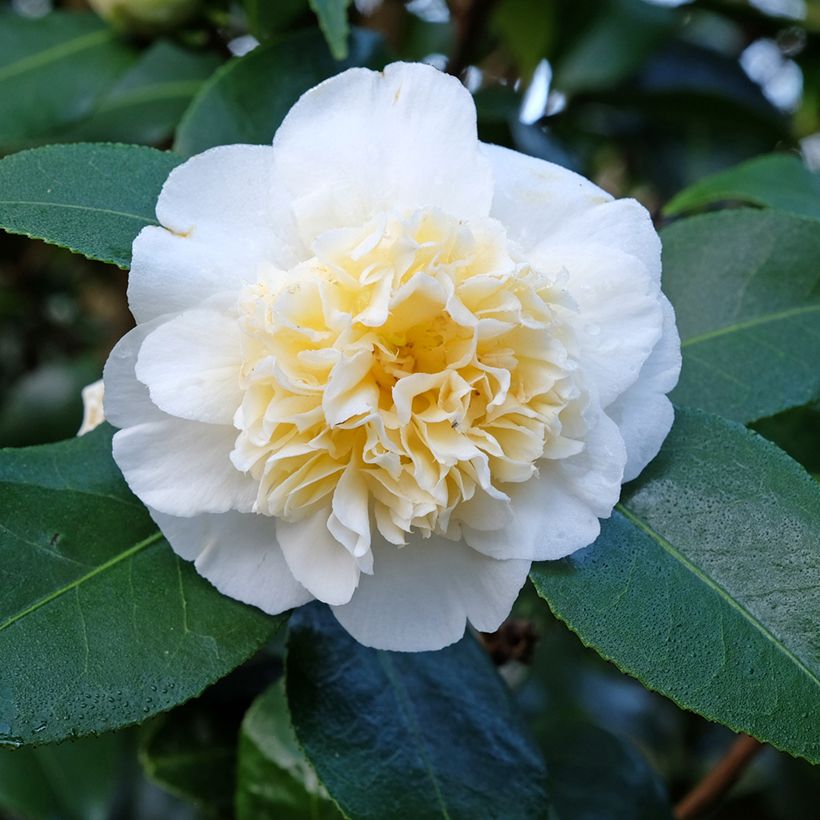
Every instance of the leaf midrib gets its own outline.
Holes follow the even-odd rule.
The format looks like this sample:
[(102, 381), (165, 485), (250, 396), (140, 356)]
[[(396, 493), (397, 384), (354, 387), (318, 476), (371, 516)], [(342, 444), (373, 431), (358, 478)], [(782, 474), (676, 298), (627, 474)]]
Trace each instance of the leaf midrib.
[(165, 82), (121, 92), (102, 101), (93, 113), (99, 114), (163, 99), (186, 98), (192, 97), (202, 85), (203, 80), (191, 80), (189, 81)]
[(4, 82), (10, 78), (41, 67), (51, 62), (56, 62), (66, 57), (113, 40), (114, 36), (109, 30), (101, 29), (80, 36), (27, 56), (0, 68), (0, 82)]
[(0, 633), (18, 621), (80, 586), (100, 574), (108, 570), (139, 553), (158, 541), (163, 537), (161, 532), (158, 530), (151, 535), (103, 563), (82, 576), (55, 590), (9, 618), (0, 624)]
[(721, 586), (690, 560), (670, 542), (662, 536), (646, 522), (630, 510), (622, 502), (617, 504), (615, 509), (654, 541), (666, 552), (717, 594), (723, 601), (738, 612), (783, 654), (790, 660), (820, 689), (820, 678), (799, 658), (786, 646), (780, 641), (758, 620)]
[(406, 691), (393, 667), (391, 659), (382, 651), (378, 651), (377, 656), (381, 666), (399, 703), (401, 713), (404, 717), (409, 731), (418, 747), (418, 753), (433, 787), (435, 797), (441, 811), (441, 816), (446, 820), (451, 820), (439, 783), (432, 765), (425, 751), (418, 727), (418, 723), (414, 718), (412, 705)]
[(716, 338), (736, 332), (758, 326), (778, 321), (796, 316), (820, 311), (820, 304), (801, 306), (735, 323), (690, 337), (681, 342), (681, 348), (685, 348)]
[(0, 206), (31, 206), (51, 208), (59, 208), (86, 211), (92, 213), (99, 213), (141, 221), (147, 225), (159, 225), (156, 219), (146, 217), (142, 215), (134, 213), (120, 211), (92, 206), (81, 205), (49, 201), (15, 200), (0, 200)]

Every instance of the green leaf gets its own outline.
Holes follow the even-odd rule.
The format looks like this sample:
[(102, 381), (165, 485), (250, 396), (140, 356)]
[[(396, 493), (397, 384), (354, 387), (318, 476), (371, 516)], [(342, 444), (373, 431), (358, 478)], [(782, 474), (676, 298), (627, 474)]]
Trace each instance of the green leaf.
[(123, 735), (108, 734), (97, 738), (88, 738), (67, 743), (13, 751), (6, 750), (0, 751), (0, 808), (29, 820), (106, 820), (110, 817), (115, 794), (122, 772), (125, 749)]
[(97, 101), (135, 59), (135, 52), (118, 39), (95, 15), (53, 12), (40, 19), (29, 19), (7, 12), (0, 12), (0, 148), (7, 150), (21, 147), (36, 139), (45, 139), (91, 113)]
[(660, 454), (638, 481), (631, 484), (595, 544), (560, 561), (534, 565), (530, 577), (555, 614), (567, 623), (587, 644), (648, 687), (672, 698), (677, 704), (813, 762), (820, 762), (820, 667), (816, 627), (820, 613), (820, 488), (799, 465), (764, 439), (734, 423), (696, 411), (678, 410), (676, 423)]
[(324, 605), (307, 605), (294, 614), (290, 627), (286, 665), (287, 697), (296, 736), (324, 785), (346, 815), (357, 818), (471, 818), (480, 817), (529, 818), (547, 815), (544, 760), (527, 733), (508, 692), (485, 653), (471, 636), (438, 652), (401, 653), (378, 651), (362, 646), (347, 634)]
[(237, 749), (241, 725), (247, 711), (272, 680), (281, 679), (282, 669), (281, 657), (274, 654), (269, 643), (249, 661), (209, 688), (199, 697), (157, 717), (141, 728), (138, 755), (144, 772), (148, 779), (170, 794), (194, 804), (205, 814), (220, 817), (232, 817), (237, 768)]
[(800, 216), (820, 219), (820, 174), (811, 172), (798, 157), (787, 154), (773, 154), (756, 158), (735, 167), (703, 179), (676, 195), (663, 209), (664, 216), (674, 216), (724, 202), (737, 202), (785, 211)]
[(169, 41), (156, 41), (142, 54), (140, 58), (97, 103), (90, 117), (59, 135), (61, 141), (117, 141), (155, 145), (160, 144), (171, 138), (180, 119), (196, 93), (221, 62), (218, 56), (209, 52), (197, 52), (182, 48)]
[(633, 743), (583, 720), (557, 717), (551, 723), (549, 732), (542, 738), (541, 745), (548, 767), (550, 792), (557, 817), (561, 820), (598, 820), (605, 817), (609, 820), (672, 820), (672, 812), (663, 782)]
[(753, 429), (778, 446), (806, 468), (809, 473), (820, 474), (820, 404), (813, 404), (789, 410), (778, 415), (762, 419), (752, 425)]
[(26, 373), (7, 390), (0, 405), (0, 447), (31, 445), (60, 440), (76, 434), (83, 417), (82, 388), (101, 377), (100, 364), (91, 355), (71, 360), (59, 360), (46, 363)]
[(345, 60), (348, 56), (348, 38), (350, 30), (347, 15), (347, 10), (351, 0), (309, 0), (309, 5), (318, 18), (319, 26), (326, 40), (331, 53), (336, 60)]
[(198, 94), (183, 118), (176, 136), (175, 151), (187, 157), (217, 145), (241, 143), (270, 144), (278, 127), (292, 106), (304, 92), (325, 79), (352, 66), (364, 65), (380, 69), (386, 60), (381, 38), (371, 31), (355, 30), (351, 35), (348, 59), (341, 63), (335, 62), (328, 53), (325, 43), (316, 31), (308, 31), (258, 47), (244, 57), (234, 59), (223, 66)]
[(193, 697), (249, 657), (275, 632), (281, 621), (219, 594), (191, 566), (174, 555), (144, 508), (130, 492), (111, 458), (112, 427), (105, 425), (84, 437), (53, 445), (0, 451), (0, 746), (40, 743), (109, 730), (140, 721)]
[(129, 268), (132, 241), (145, 225), (156, 225), (155, 206), (161, 188), (171, 170), (182, 161), (173, 154), (139, 146), (99, 144), (76, 144), (47, 146), (18, 153), (0, 160), (0, 227), (10, 233), (21, 234), (63, 247), (90, 258)]
[(260, 41), (281, 34), (294, 25), (308, 8), (308, 0), (277, 0), (273, 2), (266, 0), (241, 0), (250, 33)]
[(646, 751), (659, 766), (685, 753), (678, 731), (684, 713), (631, 678), (627, 677), (585, 647), (550, 613), (529, 583), (516, 602), (510, 623), (528, 624), (538, 637), (532, 656), (516, 675), (515, 698), (528, 725), (538, 741), (547, 763), (549, 794), (558, 820), (635, 820), (671, 820), (671, 808), (662, 775), (645, 758)]
[(565, 92), (596, 91), (613, 87), (636, 72), (671, 33), (679, 20), (674, 10), (651, 5), (640, 0), (611, 0), (603, 4), (593, 23), (585, 27), (580, 38), (558, 63), (556, 70), (555, 85)]
[(697, 407), (746, 423), (820, 398), (820, 290), (820, 231), (817, 222), (774, 211), (742, 209), (694, 217), (673, 224), (662, 231), (665, 291), (674, 305), (682, 341), (683, 367), (680, 381), (672, 396), (676, 402)]
[(557, 29), (556, 18), (558, 11), (555, 5), (537, 0), (505, 0), (494, 7), (490, 24), (498, 34), (503, 45), (515, 60), (522, 76), (525, 80), (530, 77), (538, 64), (547, 54), (555, 38)]
[(210, 718), (218, 715), (203, 712), (196, 704), (189, 703), (167, 714), (159, 716), (146, 727), (141, 738), (139, 756), (146, 776), (170, 794), (193, 803), (209, 815), (224, 817), (230, 813), (236, 758), (236, 733), (221, 731)]
[(301, 820), (308, 817), (314, 820), (332, 820), (343, 816), (329, 798), (301, 749), (292, 728), (285, 694), (284, 681), (280, 680), (259, 697), (246, 714), (240, 735), (236, 811), (237, 820)]

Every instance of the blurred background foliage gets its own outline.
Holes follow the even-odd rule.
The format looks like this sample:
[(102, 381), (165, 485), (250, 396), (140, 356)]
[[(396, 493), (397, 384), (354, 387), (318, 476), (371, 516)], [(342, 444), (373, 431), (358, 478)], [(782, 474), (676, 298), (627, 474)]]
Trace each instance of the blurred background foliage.
[[(118, 141), (185, 149), (184, 118), (204, 117), (199, 101), (238, 58), (260, 48), (257, 59), (268, 61), (273, 83), (285, 67), (288, 75), (271, 110), (255, 111), (253, 94), (242, 99), (249, 122), (284, 113), (299, 93), (335, 69), (334, 59), (371, 63), (394, 58), (425, 61), (459, 76), (476, 98), (480, 138), (571, 167), (617, 196), (636, 196), (663, 224), (660, 209), (674, 194), (703, 176), (775, 150), (801, 155), (809, 169), (820, 170), (820, 3), (812, 0), (478, 0), (356, 0), (343, 15), (344, 3), (298, 0), (176, 2), (174, 13), (145, 20), (124, 15), (116, 0), (94, 0), (108, 22), (91, 13), (83, 0), (4, 0), (0, 5), (0, 155), (51, 142)], [(491, 648), (544, 749), (566, 748), (561, 758), (548, 756), (556, 802), (564, 819), (669, 817), (668, 801), (683, 795), (731, 743), (731, 732), (682, 711), (608, 665), (553, 619), (529, 590), (516, 605), (520, 627)], [(53, 747), (0, 753), (0, 811), (12, 818), (180, 818), (231, 815), (237, 741), (245, 708), (281, 670), (282, 647), (278, 644), (194, 701), (140, 729)], [(41, 443), (73, 436), (81, 420), (80, 388), (99, 377), (109, 349), (132, 323), (125, 302), (126, 273), (42, 244), (6, 234), (0, 235), (0, 447)], [(815, 768), (766, 748), (714, 816), (723, 820), (814, 820), (820, 805), (820, 778)], [(775, 441), (816, 475), (820, 473), (820, 407), (806, 407), (755, 423), (756, 430)], [(219, 143), (220, 115), (210, 110), (213, 141)], [(579, 765), (592, 789), (577, 790)], [(348, 41), (350, 27), (371, 30)]]

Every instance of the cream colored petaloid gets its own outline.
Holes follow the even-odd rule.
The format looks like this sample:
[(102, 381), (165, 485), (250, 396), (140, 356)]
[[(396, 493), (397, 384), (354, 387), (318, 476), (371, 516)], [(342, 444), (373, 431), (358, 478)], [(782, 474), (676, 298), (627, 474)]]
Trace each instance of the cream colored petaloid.
[(354, 68), (304, 94), (279, 129), (272, 147), (228, 146), (194, 157), (171, 174), (156, 205), (160, 227), (145, 228), (135, 242), (128, 300), (139, 325), (117, 345), (106, 367), (106, 416), (118, 427), (113, 453), (132, 489), (150, 508), (174, 549), (222, 591), (274, 614), (317, 597), (331, 605), (339, 621), (360, 641), (377, 647), (408, 650), (435, 649), (459, 638), (467, 621), (482, 630), (493, 630), (506, 617), (533, 560), (559, 558), (592, 542), (617, 499), (622, 481), (635, 476), (656, 453), (672, 422), (667, 393), (676, 383), (680, 356), (673, 315), (660, 290), (659, 243), (645, 210), (632, 200), (616, 201), (584, 179), (553, 165), (477, 142), (473, 101), (459, 83), (427, 66), (394, 64), (381, 73)]

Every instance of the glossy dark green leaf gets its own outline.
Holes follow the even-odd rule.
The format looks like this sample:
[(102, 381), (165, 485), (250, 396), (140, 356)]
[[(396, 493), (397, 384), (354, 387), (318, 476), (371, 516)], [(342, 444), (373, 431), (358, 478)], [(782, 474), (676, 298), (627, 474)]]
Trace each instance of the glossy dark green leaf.
[(348, 55), (348, 45), (349, 25), (347, 17), (347, 10), (351, 0), (309, 0), (310, 6), (316, 15), (318, 20), (320, 29), (324, 35), (331, 53), (336, 60), (346, 59)]
[(663, 231), (664, 289), (674, 305), (682, 341), (683, 367), (678, 387), (672, 394), (674, 400), (746, 423), (820, 398), (820, 265), (820, 228), (815, 221), (773, 211), (742, 209), (695, 217), (672, 224)]
[(333, 60), (321, 35), (315, 31), (308, 31), (258, 47), (244, 57), (234, 59), (221, 68), (201, 90), (186, 113), (177, 132), (175, 150), (186, 157), (218, 145), (239, 143), (270, 144), (278, 127), (291, 107), (303, 93), (325, 79), (352, 66), (365, 65), (374, 68), (381, 68), (387, 59), (379, 36), (370, 31), (354, 30), (351, 36), (348, 58), (341, 63)]
[(291, 621), (286, 662), (287, 697), (296, 737), (324, 785), (346, 815), (359, 819), (388, 817), (396, 819), (503, 817), (510, 820), (546, 816), (548, 807), (543, 759), (527, 733), (507, 691), (485, 653), (471, 636), (439, 652), (397, 653), (374, 650), (360, 645), (341, 628), (326, 606), (309, 605), (296, 612)]
[(581, 719), (563, 719), (557, 717), (540, 741), (548, 767), (550, 792), (557, 820), (636, 820), (672, 820), (672, 810), (662, 781), (633, 743)]
[(343, 816), (328, 796), (300, 747), (292, 727), (285, 694), (284, 681), (280, 680), (266, 691), (250, 708), (243, 721), (239, 747), (238, 777), (236, 797), (236, 820), (333, 820)]
[(800, 216), (820, 219), (820, 174), (811, 172), (797, 156), (786, 154), (773, 154), (756, 158), (730, 169), (705, 178), (681, 192), (666, 204), (663, 211), (666, 216), (674, 216), (723, 202), (737, 202), (780, 210)]
[(224, 732), (215, 720), (218, 715), (204, 711), (195, 704), (186, 704), (172, 712), (158, 717), (144, 729), (140, 744), (139, 755), (146, 777), (171, 794), (194, 804), (208, 816), (227, 817), (230, 812), (236, 762), (236, 732)]
[(820, 762), (820, 661), (816, 627), (820, 613), (820, 486), (795, 462), (763, 438), (731, 422), (694, 411), (678, 410), (675, 426), (661, 452), (639, 480), (629, 485), (612, 518), (605, 522), (597, 542), (565, 559), (534, 566), (530, 578), (552, 609), (586, 643), (647, 686), (670, 697), (681, 706), (814, 762)]
[(139, 146), (79, 143), (72, 145), (53, 145), (14, 154), (0, 160), (0, 228), (12, 233), (21, 234), (72, 250), (89, 258), (111, 263), (123, 268), (129, 267), (132, 241), (144, 226), (156, 224), (155, 207), (160, 190), (170, 172), (182, 160), (173, 154)]
[(122, 735), (109, 734), (96, 738), (89, 738), (30, 749), (0, 751), (0, 808), (13, 816), (34, 820), (107, 820), (110, 816), (124, 761), (125, 745)]
[(0, 452), (0, 744), (12, 746), (48, 742), (112, 729), (146, 719), (189, 699), (245, 660), (274, 633), (282, 621), (221, 595), (170, 550), (144, 508), (129, 491), (110, 455), (112, 429), (107, 424), (87, 436), (57, 444)]
[(138, 756), (145, 776), (164, 791), (196, 806), (199, 811), (209, 816), (223, 818), (232, 816), (234, 795), (237, 778), (237, 749), (242, 721), (249, 708), (273, 680), (281, 679), (282, 669), (281, 658), (271, 654), (267, 645), (249, 661), (209, 688), (200, 696), (152, 720), (140, 729)]
[(99, 99), (135, 59), (135, 53), (93, 14), (53, 12), (40, 19), (30, 19), (7, 12), (0, 12), (0, 149), (7, 150), (22, 147), (33, 140), (47, 138), (90, 114)]
[(129, 70), (125, 72), (106, 94), (100, 98), (89, 118), (60, 134), (60, 141), (107, 141), (158, 145), (171, 138), (182, 115), (202, 84), (220, 64), (220, 58), (212, 52), (197, 52), (185, 49), (169, 41), (161, 40), (152, 44)]

